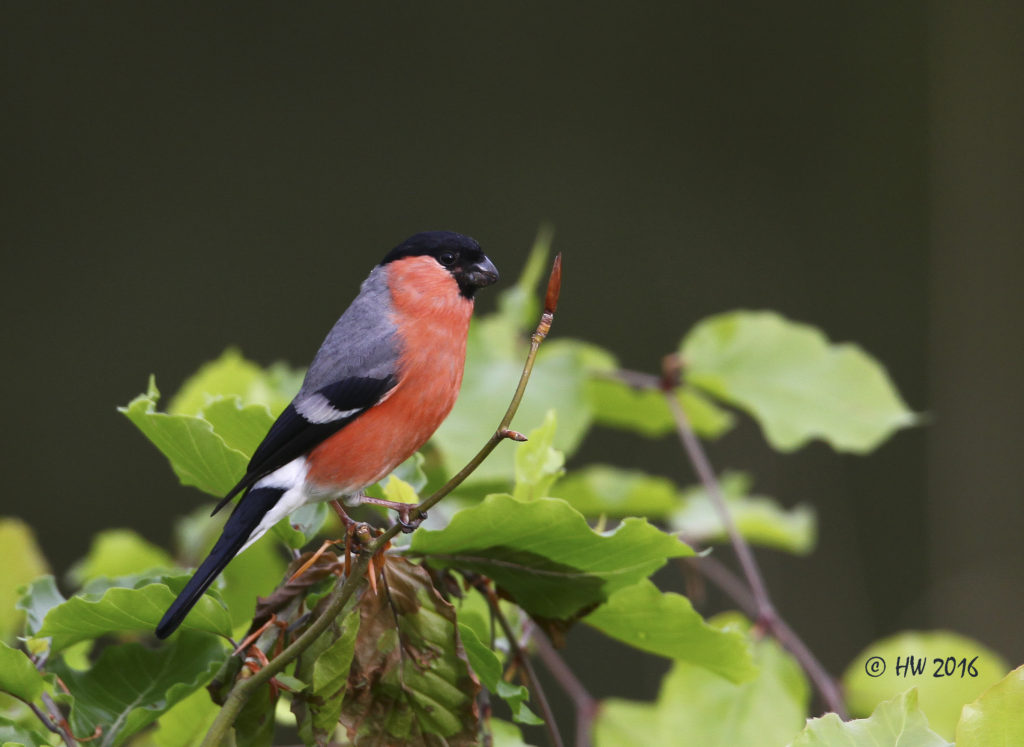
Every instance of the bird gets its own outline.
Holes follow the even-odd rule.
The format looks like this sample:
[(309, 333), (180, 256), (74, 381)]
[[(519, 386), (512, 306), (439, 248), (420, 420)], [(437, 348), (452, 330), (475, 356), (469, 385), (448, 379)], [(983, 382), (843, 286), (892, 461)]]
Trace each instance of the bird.
[(359, 293), (330, 330), (311, 363), (298, 393), (275, 421), (249, 461), (246, 472), (214, 509), (214, 514), (238, 495), (242, 495), (212, 549), (156, 626), (156, 636), (163, 640), (174, 632), (227, 564), (280, 520), (309, 502), (344, 500), (349, 506), (369, 501), (390, 504), (361, 495), (365, 488), (379, 481), (420, 448), (438, 428), (454, 406), (462, 382), (467, 337), (476, 291), (497, 282), (500, 273), (475, 239), (450, 231), (431, 231), (414, 234), (387, 253), (362, 284)]

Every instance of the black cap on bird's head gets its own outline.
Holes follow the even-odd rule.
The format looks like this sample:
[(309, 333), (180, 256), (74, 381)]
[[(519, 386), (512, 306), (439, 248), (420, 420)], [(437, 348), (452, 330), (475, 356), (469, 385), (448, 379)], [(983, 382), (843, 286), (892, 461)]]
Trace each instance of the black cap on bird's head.
[(381, 262), (381, 266), (407, 257), (426, 256), (432, 257), (456, 279), (461, 293), (465, 298), (472, 298), (476, 290), (495, 283), (499, 276), (497, 268), (483, 252), (478, 242), (470, 237), (450, 231), (432, 231), (414, 234), (388, 253)]

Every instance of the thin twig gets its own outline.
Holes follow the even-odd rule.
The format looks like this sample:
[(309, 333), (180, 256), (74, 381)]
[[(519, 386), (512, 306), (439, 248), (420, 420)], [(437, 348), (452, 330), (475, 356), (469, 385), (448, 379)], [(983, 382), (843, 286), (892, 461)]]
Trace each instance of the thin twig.
[(591, 743), (592, 724), (598, 710), (598, 703), (555, 649), (542, 631), (538, 633), (535, 627), (533, 641), (540, 659), (551, 674), (574, 703), (576, 710), (576, 747), (588, 747)]
[(702, 558), (694, 563), (702, 573), (731, 597), (770, 635), (776, 638), (798, 661), (819, 692), (827, 707), (845, 720), (848, 716), (838, 685), (802, 640), (780, 616), (774, 606), (751, 548), (739, 531), (724, 499), (720, 485), (701, 443), (697, 437), (676, 395), (680, 381), (681, 363), (677, 355), (666, 356), (662, 378), (636, 371), (619, 371), (613, 376), (634, 387), (661, 390), (672, 413), (680, 441), (703, 485), (711, 503), (725, 527), (746, 579), (746, 584), (714, 559)]
[(727, 506), (716, 476), (699, 440), (693, 430), (688, 418), (675, 393), (679, 380), (679, 362), (677, 356), (669, 356), (666, 361), (662, 390), (675, 422), (678, 436), (706, 491), (713, 507), (726, 530), (757, 604), (757, 621), (768, 627), (776, 614), (758, 565), (748, 543), (739, 531)]
[(55, 725), (52, 722), (40, 708), (31, 702), (21, 701), (24, 702), (37, 717), (44, 726), (50, 731), (62, 737), (64, 736), (60, 729)]
[(48, 693), (44, 692), (41, 696), (42, 701), (46, 707), (53, 721), (57, 728), (57, 733), (61, 736), (67, 747), (77, 747), (78, 743), (73, 734), (70, 727), (56, 703)]
[[(215, 747), (224, 743), (236, 718), (253, 693), (292, 662), (316, 640), (345, 608), (366, 574), (371, 558), (386, 547), (387, 543), (403, 529), (396, 523), (372, 540), (368, 537), (350, 572), (328, 596), (322, 613), (310, 623), (309, 627), (278, 655), (252, 676), (236, 682), (228, 694), (225, 702), (203, 740), (201, 747)], [(508, 408), (495, 432), (468, 464), (432, 495), (410, 511), (410, 521), (419, 518), (466, 479), (503, 439), (524, 440), (522, 435), (508, 429), (523, 397), (539, 347), (550, 330), (557, 307), (561, 284), (561, 254), (555, 258), (549, 279), (543, 313), (531, 340), (530, 349), (516, 390)]]
[(516, 638), (515, 633), (500, 608), (498, 597), (491, 586), (485, 584), (478, 586), (488, 602), (493, 616), (497, 620), (505, 635), (514, 658), (526, 676), (531, 697), (541, 712), (541, 716), (546, 726), (551, 744), (555, 747), (565, 747), (562, 739), (552, 710), (530, 660), (520, 646)]

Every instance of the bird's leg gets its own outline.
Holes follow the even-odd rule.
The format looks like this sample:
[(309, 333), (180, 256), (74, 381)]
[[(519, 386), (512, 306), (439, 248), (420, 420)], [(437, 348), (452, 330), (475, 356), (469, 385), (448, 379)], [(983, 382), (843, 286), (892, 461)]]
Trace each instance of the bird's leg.
[(328, 502), (330, 506), (335, 512), (346, 528), (354, 526), (356, 522), (349, 517), (338, 499), (334, 499)]
[(422, 512), (414, 519), (410, 519), (410, 512), (417, 507), (416, 505), (361, 495), (358, 499), (363, 503), (368, 503), (383, 506), (395, 510), (398, 515), (398, 522), (401, 526), (404, 533), (410, 533), (416, 529), (427, 517), (426, 513)]

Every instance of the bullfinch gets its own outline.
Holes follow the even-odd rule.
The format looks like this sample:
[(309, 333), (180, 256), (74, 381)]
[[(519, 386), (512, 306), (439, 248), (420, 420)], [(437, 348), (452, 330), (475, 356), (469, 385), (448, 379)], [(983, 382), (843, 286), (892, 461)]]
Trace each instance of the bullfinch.
[(389, 252), (364, 281), (358, 295), (334, 325), (312, 361), (299, 392), (274, 423), (248, 463), (247, 472), (214, 510), (214, 514), (236, 495), (242, 494), (213, 549), (164, 615), (155, 632), (160, 639), (171, 635), (229, 561), (282, 519), (307, 503), (341, 498), (351, 505), (368, 499), (361, 492), (390, 473), (426, 442), (453, 408), (463, 377), (467, 334), (476, 291), (497, 281), (499, 272), (474, 239), (451, 231), (417, 233)]

